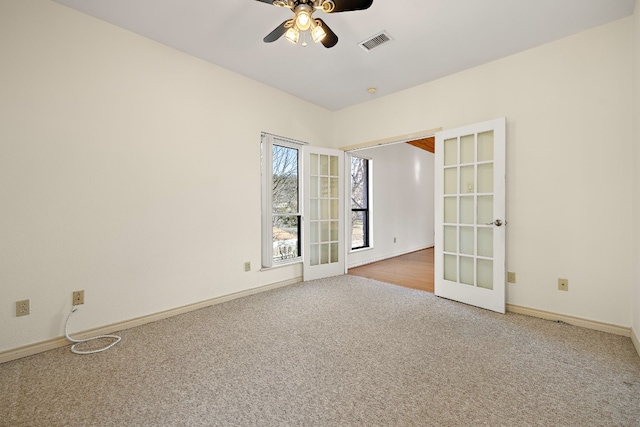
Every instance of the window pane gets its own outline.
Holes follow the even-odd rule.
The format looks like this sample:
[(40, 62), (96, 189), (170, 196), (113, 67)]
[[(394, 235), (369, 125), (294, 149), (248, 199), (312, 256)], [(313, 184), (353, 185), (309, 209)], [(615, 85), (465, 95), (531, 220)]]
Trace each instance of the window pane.
[(352, 157), (351, 165), (352, 185), (352, 209), (364, 209), (368, 208), (368, 169), (367, 160), (355, 157)]
[(356, 157), (351, 157), (351, 180), (352, 234), (352, 249), (369, 247), (369, 241), (368, 237), (369, 230), (368, 224), (369, 218), (369, 174), (368, 169), (370, 160)]
[[(301, 159), (302, 144), (291, 141), (286, 141), (278, 137), (267, 134), (262, 134), (261, 139), (262, 185), (261, 258), (263, 267), (269, 268), (277, 264), (300, 261), (302, 255), (301, 210)], [(319, 217), (321, 206), (317, 203), (310, 208), (310, 217)], [(315, 181), (315, 192), (319, 192), (320, 182)], [(315, 169), (319, 169), (319, 159), (316, 155), (315, 162)]]
[(368, 246), (367, 231), (368, 229), (366, 221), (366, 211), (352, 211), (352, 248), (360, 248)]
[(273, 216), (273, 232), (272, 236), (273, 240), (273, 260), (276, 261), (288, 259), (297, 257), (299, 253), (299, 245), (300, 223), (298, 216)]
[(272, 199), (273, 213), (299, 213), (298, 202), (299, 198), (298, 179), (298, 150), (296, 149), (273, 144), (272, 174), (273, 178), (272, 187)]

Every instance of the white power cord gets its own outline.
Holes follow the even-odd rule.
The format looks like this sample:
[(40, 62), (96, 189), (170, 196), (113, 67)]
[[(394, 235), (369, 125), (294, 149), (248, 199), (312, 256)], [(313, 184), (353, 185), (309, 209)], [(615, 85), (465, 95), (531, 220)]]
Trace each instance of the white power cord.
[[(115, 345), (121, 340), (121, 337), (114, 335), (102, 335), (82, 340), (77, 340), (70, 337), (67, 330), (68, 321), (71, 316), (77, 309), (77, 307), (73, 307), (65, 322), (65, 336), (69, 341), (74, 343), (71, 347), (71, 351), (76, 354), (92, 354), (108, 350)], [(99, 339), (104, 339), (102, 338), (112, 339), (116, 340), (105, 347), (99, 349), (83, 351), (84, 350), (77, 350), (75, 347), (80, 344)]]

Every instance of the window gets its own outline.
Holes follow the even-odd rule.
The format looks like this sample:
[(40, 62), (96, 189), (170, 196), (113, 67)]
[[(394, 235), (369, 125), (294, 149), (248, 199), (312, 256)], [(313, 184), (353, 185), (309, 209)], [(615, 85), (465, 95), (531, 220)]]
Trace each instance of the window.
[(300, 160), (301, 144), (263, 133), (262, 144), (262, 179), (263, 183), (262, 196), (263, 227), (262, 248), (262, 261), (263, 267), (271, 267), (275, 265), (300, 260), (302, 255), (301, 244), (301, 187)]
[(352, 211), (351, 228), (352, 232), (351, 239), (351, 249), (357, 249), (366, 248), (370, 246), (370, 196), (369, 173), (371, 160), (354, 156), (351, 156), (351, 213)]

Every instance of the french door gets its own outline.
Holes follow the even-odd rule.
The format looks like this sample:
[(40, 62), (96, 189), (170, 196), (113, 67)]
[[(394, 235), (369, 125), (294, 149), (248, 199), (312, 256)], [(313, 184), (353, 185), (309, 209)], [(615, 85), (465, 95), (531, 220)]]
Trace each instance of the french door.
[(435, 295), (502, 313), (505, 309), (505, 167), (506, 118), (493, 120), (436, 133), (435, 168), (435, 232), (434, 285)]
[(344, 274), (345, 270), (345, 247), (343, 193), (344, 155), (342, 151), (317, 147), (305, 146), (303, 151), (304, 189), (304, 236), (303, 277), (304, 281)]

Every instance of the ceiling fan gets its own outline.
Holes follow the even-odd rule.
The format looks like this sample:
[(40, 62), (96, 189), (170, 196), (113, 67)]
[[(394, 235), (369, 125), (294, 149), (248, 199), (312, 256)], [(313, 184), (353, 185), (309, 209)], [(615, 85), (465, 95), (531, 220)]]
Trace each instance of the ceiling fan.
[[(268, 3), (280, 7), (285, 7), (291, 9), (295, 14), (294, 18), (287, 20), (276, 28), (263, 39), (266, 43), (274, 42), (283, 35), (292, 43), (297, 44), (301, 33), (309, 31), (314, 42), (321, 42), (326, 48), (330, 48), (336, 45), (338, 41), (338, 37), (326, 24), (322, 19), (312, 17), (314, 10), (321, 10), (326, 13), (332, 13), (362, 10), (369, 8), (374, 0), (256, 0), (264, 3)], [(306, 35), (301, 45), (306, 46)]]

